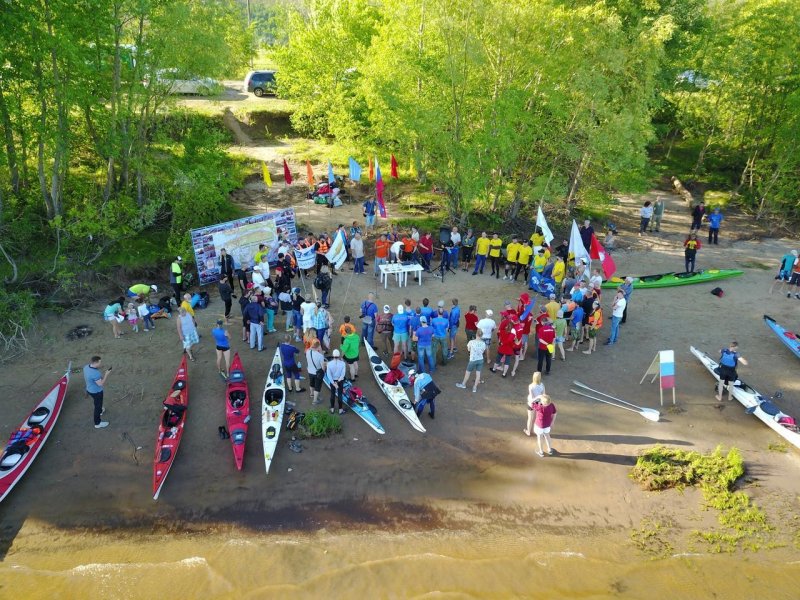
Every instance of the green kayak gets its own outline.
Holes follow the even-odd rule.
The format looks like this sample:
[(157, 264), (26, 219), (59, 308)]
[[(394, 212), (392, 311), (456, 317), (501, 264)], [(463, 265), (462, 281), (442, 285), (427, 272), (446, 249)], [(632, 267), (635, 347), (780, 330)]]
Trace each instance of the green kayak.
[[(656, 288), (676, 286), (708, 282), (731, 277), (742, 275), (744, 271), (732, 269), (724, 269), (720, 270), (711, 269), (696, 271), (692, 273), (685, 272), (681, 273), (667, 273), (652, 275), (633, 277), (633, 284), (636, 289)], [(615, 288), (624, 282), (625, 276), (621, 277), (614, 277), (602, 283), (602, 288)]]

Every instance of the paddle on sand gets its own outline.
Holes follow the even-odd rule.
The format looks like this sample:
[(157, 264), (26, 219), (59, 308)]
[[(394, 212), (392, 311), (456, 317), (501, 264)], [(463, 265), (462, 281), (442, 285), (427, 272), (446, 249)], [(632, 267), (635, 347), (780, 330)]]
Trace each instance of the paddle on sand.
[(628, 402), (593, 389), (577, 381), (573, 381), (574, 384), (588, 391), (604, 396), (611, 400), (605, 400), (577, 390), (571, 389), (570, 391), (576, 394), (613, 406), (639, 414), (650, 421), (657, 422), (660, 420), (660, 414), (658, 410), (638, 406)]

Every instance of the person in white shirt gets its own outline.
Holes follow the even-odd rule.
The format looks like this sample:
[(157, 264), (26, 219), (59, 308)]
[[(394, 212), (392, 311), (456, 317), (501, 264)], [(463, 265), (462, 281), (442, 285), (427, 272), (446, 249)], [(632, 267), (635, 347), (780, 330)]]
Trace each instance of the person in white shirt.
[(265, 283), (265, 279), (262, 273), (262, 268), (261, 264), (257, 264), (254, 268), (252, 276), (252, 281), (254, 286), (264, 287)]
[(481, 335), (481, 339), (486, 344), (485, 357), (486, 355), (485, 362), (490, 363), (490, 350), (492, 335), (497, 326), (495, 322), (491, 317), (493, 316), (493, 312), (490, 308), (485, 311), (485, 318), (478, 321), (476, 325)]
[(450, 241), (454, 250), (451, 257), (451, 261), (453, 265), (453, 268), (458, 269), (458, 259), (460, 254), (460, 250), (462, 239), (462, 237), (458, 230), (458, 227), (453, 227), (451, 231)]
[(608, 345), (613, 345), (618, 339), (620, 323), (624, 314), (626, 305), (625, 293), (623, 289), (618, 289), (612, 304), (612, 312), (611, 333), (609, 339), (603, 344)]
[(463, 381), (455, 385), (462, 389), (466, 389), (469, 378), (471, 373), (475, 372), (475, 379), (472, 389), (472, 393), (476, 392), (481, 379), (481, 373), (484, 363), (484, 354), (487, 349), (486, 343), (481, 339), (476, 338), (468, 342), (467, 347), (469, 354), (469, 361), (465, 373)]
[(418, 230), (417, 227), (413, 226), (411, 228), (411, 238), (415, 241), (413, 242), (418, 243), (420, 238), (420, 235)]
[(341, 415), (345, 413), (343, 402), (343, 389), (346, 370), (345, 362), (340, 357), (340, 351), (336, 349), (332, 352), (333, 359), (327, 363), (326, 372), (329, 382), (331, 392), (330, 399), (330, 413), (334, 414), (334, 404), (338, 397), (339, 414)]
[(316, 305), (314, 301), (306, 298), (302, 304), (301, 302), (300, 308), (302, 319), (302, 331), (304, 335), (307, 331), (313, 327), (312, 321), (313, 315)]
[(350, 242), (351, 255), (354, 260), (354, 265), (353, 270), (355, 274), (364, 275), (364, 244), (360, 233), (355, 233), (352, 240)]
[(311, 346), (306, 352), (306, 361), (309, 378), (309, 386), (311, 391), (312, 405), (316, 405), (320, 404), (319, 394), (326, 371), (327, 364), (324, 355), (321, 350), (321, 345), (319, 340), (314, 340)]
[(653, 209), (652, 205), (650, 201), (646, 201), (640, 210), (640, 227), (639, 236), (646, 232), (649, 225), (650, 220), (653, 215)]
[(389, 258), (389, 262), (399, 262), (403, 249), (403, 242), (398, 240), (390, 245)]
[(593, 284), (595, 290), (600, 291), (603, 280), (599, 269), (595, 269), (592, 271), (592, 275), (590, 279), (590, 284)]

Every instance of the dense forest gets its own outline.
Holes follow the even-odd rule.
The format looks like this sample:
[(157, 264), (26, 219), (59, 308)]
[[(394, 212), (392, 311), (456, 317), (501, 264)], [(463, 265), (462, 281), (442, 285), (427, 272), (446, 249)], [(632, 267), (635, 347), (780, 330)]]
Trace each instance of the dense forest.
[(9, 336), (31, 322), (32, 307), (79, 296), (90, 271), (96, 280), (106, 270), (125, 265), (131, 248), (160, 266), (169, 253), (188, 251), (187, 229), (230, 216), (228, 193), (240, 185), (248, 166), (227, 154), (228, 137), (218, 123), (177, 107), (159, 75), (167, 71), (220, 78), (240, 78), (255, 53), (266, 54), (278, 70), (279, 94), (293, 104), (292, 124), (298, 135), (332, 139), (346, 151), (409, 156), (418, 182), (442, 188), (452, 220), (463, 222), (475, 211), (501, 213), (512, 219), (544, 201), (563, 211), (588, 210), (608, 203), (615, 192), (645, 189), (659, 176), (652, 157), (668, 162), (677, 173), (725, 191), (757, 219), (800, 220), (797, 192), (800, 179), (800, 4), (794, 0), (630, 0), (585, 1), (529, 0), (310, 0), (284, 3), (235, 0), (22, 0), (5, 3), (0, 18), (0, 273), (6, 283), (0, 291), (0, 335)]

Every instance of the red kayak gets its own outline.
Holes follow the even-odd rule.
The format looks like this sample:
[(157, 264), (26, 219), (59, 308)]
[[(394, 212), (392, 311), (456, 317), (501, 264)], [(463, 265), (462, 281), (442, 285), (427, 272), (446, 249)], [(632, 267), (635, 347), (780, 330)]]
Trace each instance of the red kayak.
[(25, 473), (41, 450), (49, 436), (56, 422), (61, 411), (68, 386), (71, 364), (65, 374), (34, 408), (21, 424), (12, 434), (0, 458), (0, 502), (4, 499)]
[(175, 376), (172, 386), (163, 403), (163, 410), (160, 422), (155, 449), (153, 471), (153, 496), (154, 500), (158, 499), (160, 492), (176, 456), (183, 434), (188, 403), (188, 382), (187, 357), (184, 355)]
[(238, 470), (242, 470), (245, 450), (245, 445), (250, 417), (249, 390), (238, 353), (235, 352), (231, 366), (226, 391), (226, 421), (232, 445), (235, 462)]

